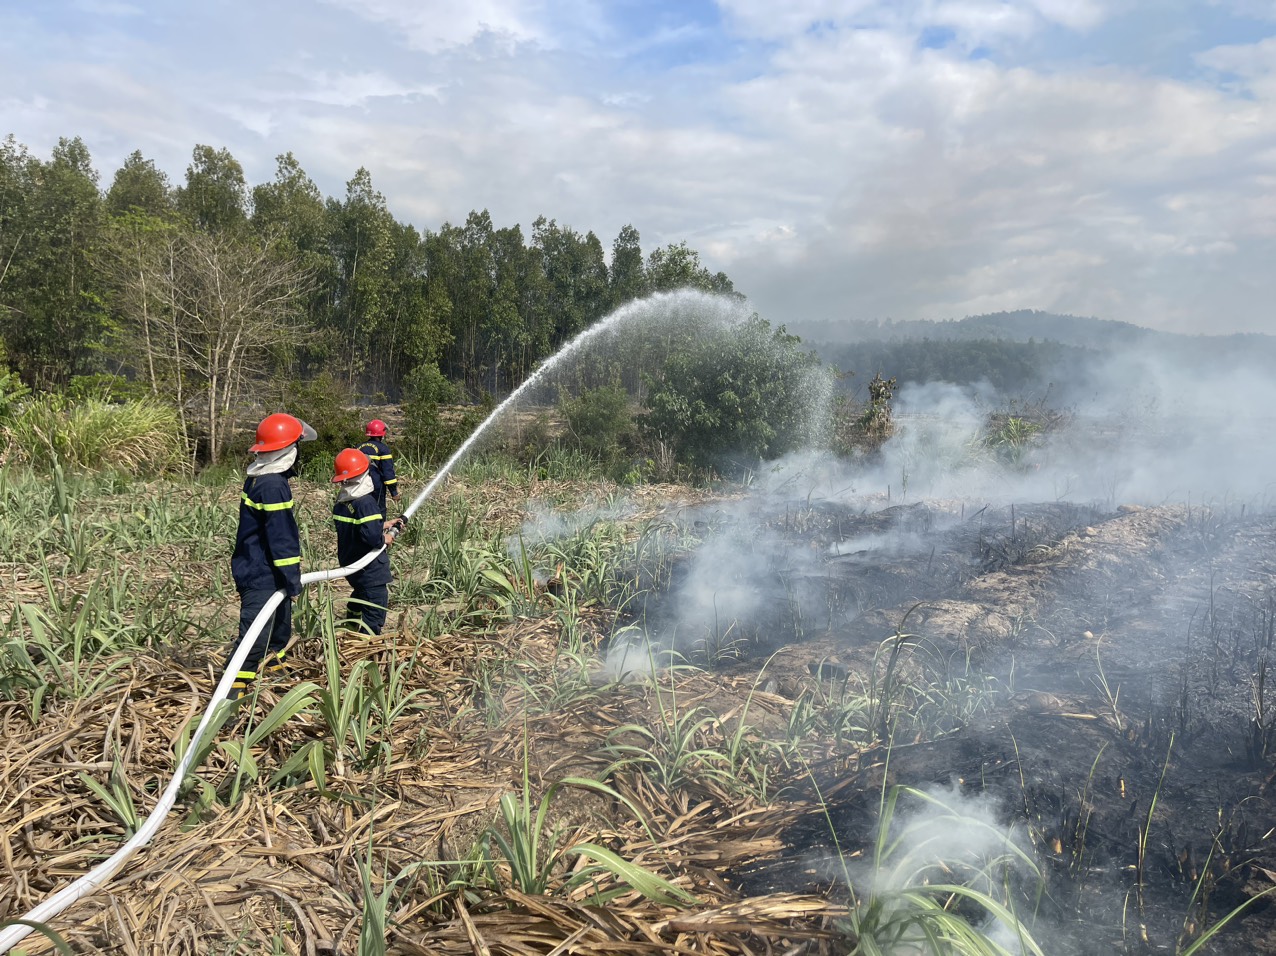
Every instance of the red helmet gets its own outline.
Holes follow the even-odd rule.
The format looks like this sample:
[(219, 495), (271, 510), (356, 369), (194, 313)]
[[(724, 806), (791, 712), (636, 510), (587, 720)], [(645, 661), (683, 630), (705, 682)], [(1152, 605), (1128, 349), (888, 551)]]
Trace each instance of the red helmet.
[(368, 457), (362, 452), (355, 449), (347, 448), (336, 454), (334, 465), (334, 472), (333, 483), (340, 483), (367, 473), (370, 463)]
[(379, 419), (374, 419), (367, 423), (365, 434), (369, 437), (381, 438), (385, 436), (387, 431), (387, 426), (385, 422)]
[(275, 413), (265, 418), (259, 425), (256, 431), (256, 442), (248, 450), (255, 453), (281, 450), (300, 441), (312, 440), (316, 437), (314, 430), (297, 418), (284, 413)]

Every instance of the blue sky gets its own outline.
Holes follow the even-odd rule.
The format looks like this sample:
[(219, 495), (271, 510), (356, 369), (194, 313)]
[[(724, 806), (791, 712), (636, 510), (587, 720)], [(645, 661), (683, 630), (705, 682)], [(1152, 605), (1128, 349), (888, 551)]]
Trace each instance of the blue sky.
[(467, 4), (392, 0), (227, 0), (198, 4), (135, 0), (0, 0), (0, 129), (45, 156), (60, 136), (83, 136), (106, 183), (125, 156), (138, 148), (179, 182), (196, 143), (230, 148), (255, 184), (272, 177), (275, 155), (291, 150), (325, 193), (339, 196), (357, 167), (366, 166), (397, 216), (428, 229), (486, 207), (500, 226), (546, 215), (610, 241), (626, 222), (639, 228), (645, 248), (686, 238), (713, 270), (724, 269), (772, 322), (877, 318), (946, 318), (1002, 309), (1037, 308), (1118, 319), (1175, 331), (1273, 331), (1276, 274), (1276, 3), (1269, 0), (916, 0), (656, 0), (468, 0)]

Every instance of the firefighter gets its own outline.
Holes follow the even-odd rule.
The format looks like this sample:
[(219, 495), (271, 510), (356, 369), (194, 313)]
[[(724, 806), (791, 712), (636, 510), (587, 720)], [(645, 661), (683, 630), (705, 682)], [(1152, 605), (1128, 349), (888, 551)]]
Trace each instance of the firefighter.
[(398, 502), (400, 493), (396, 476), (394, 456), (386, 442), (387, 424), (378, 418), (367, 422), (366, 431), (367, 440), (357, 448), (367, 456), (371, 464), (371, 473), (378, 507), (383, 516), (387, 515), (386, 506), (388, 495)]
[(287, 599), (277, 607), (271, 621), (258, 637), (237, 674), (228, 699), (236, 700), (250, 688), (260, 672), (277, 673), (284, 671), (285, 649), (291, 638), (292, 602), (301, 591), (300, 542), (289, 478), (294, 476), (299, 442), (313, 440), (317, 435), (309, 425), (290, 415), (279, 413), (266, 417), (257, 427), (255, 443), (248, 449), (257, 456), (248, 467), (240, 499), (238, 532), (231, 562), (234, 581), (241, 598), (240, 641), (275, 590), (285, 590)]
[[(347, 448), (337, 454), (334, 463), (334, 483), (341, 486), (332, 510), (337, 539), (338, 561), (345, 568), (373, 551), (389, 547), (394, 541), (393, 529), (403, 526), (403, 519), (388, 521), (377, 502), (374, 487), (374, 472), (369, 457), (363, 451)], [(345, 615), (352, 627), (378, 636), (386, 621), (392, 577), (388, 553), (382, 549), (380, 554), (367, 565), (347, 578), (353, 590)]]

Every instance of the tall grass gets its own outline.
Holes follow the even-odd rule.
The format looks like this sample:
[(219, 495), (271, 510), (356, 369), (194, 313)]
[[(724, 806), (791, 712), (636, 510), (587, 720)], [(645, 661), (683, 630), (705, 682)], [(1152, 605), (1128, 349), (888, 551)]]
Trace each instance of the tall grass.
[(134, 475), (155, 475), (183, 469), (186, 457), (181, 425), (175, 408), (156, 401), (144, 400), (115, 404), (94, 398), (71, 401), (58, 394), (43, 394), (25, 402), (13, 416), (8, 427), (11, 438), (10, 452), (13, 458), (39, 468), (50, 468), (58, 462), (70, 470), (116, 469)]

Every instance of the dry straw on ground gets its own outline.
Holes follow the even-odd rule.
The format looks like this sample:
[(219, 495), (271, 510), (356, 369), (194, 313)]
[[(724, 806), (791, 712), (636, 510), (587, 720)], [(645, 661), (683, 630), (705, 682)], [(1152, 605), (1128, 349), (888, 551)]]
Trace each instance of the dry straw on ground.
[[(473, 677), (487, 662), (516, 659), (542, 671), (556, 667), (557, 635), (549, 623), (524, 622), (486, 636), (450, 634), (419, 648), (406, 632), (374, 639), (345, 635), (343, 668), (416, 656), (414, 677), (425, 693), (418, 708), (395, 723), (386, 761), (364, 770), (347, 761), (344, 777), (329, 771), (326, 797), (311, 780), (283, 791), (250, 784), (235, 805), (212, 804), (201, 821), (184, 820), (194, 797), (174, 812), (159, 835), (114, 884), (65, 913), (56, 926), (79, 952), (170, 953), (252, 952), (353, 952), (364, 913), (359, 862), (372, 859), (373, 884), (423, 861), (458, 860), (492, 819), (501, 793), (520, 789), (526, 752), (535, 791), (570, 772), (586, 774), (599, 763), (590, 755), (614, 728), (645, 716), (650, 691), (629, 687), (553, 714), (527, 715), (516, 681), (502, 704), (514, 717), (484, 733), (455, 719), (472, 705)], [(718, 875), (722, 868), (777, 851), (779, 822), (807, 808), (794, 805), (744, 806), (707, 788), (690, 806), (637, 784), (631, 790), (660, 838), (658, 847), (625, 809), (591, 794), (561, 801), (555, 825), (614, 847), (626, 858), (669, 877), (703, 901), (685, 911), (658, 906), (631, 892), (601, 908), (587, 900), (526, 896), (511, 890), (477, 900), (440, 888), (460, 864), (428, 868), (419, 879), (406, 881), (390, 915), (390, 953), (700, 953), (829, 952), (830, 922), (842, 910), (824, 899), (781, 895), (739, 901)], [(144, 815), (174, 767), (173, 741), (211, 690), (213, 674), (192, 675), (159, 658), (137, 657), (129, 663), (128, 677), (94, 698), (62, 703), (34, 729), (17, 704), (0, 704), (0, 782), (5, 884), (0, 891), (0, 912), (13, 917), (89, 868), (124, 836), (120, 820), (84, 784), (82, 773), (109, 787), (113, 766), (121, 770), (138, 812)], [(315, 717), (299, 717), (267, 739), (257, 759), (267, 775), (308, 738), (322, 738), (326, 730)], [(683, 682), (686, 707), (707, 696), (744, 698), (748, 683), (698, 674)], [(296, 680), (322, 680), (315, 647), (303, 643), (293, 655)], [(199, 776), (223, 787), (235, 774), (232, 760), (215, 749)], [(265, 688), (257, 705), (264, 713), (285, 687)], [(27, 948), (48, 951), (35, 936)]]

